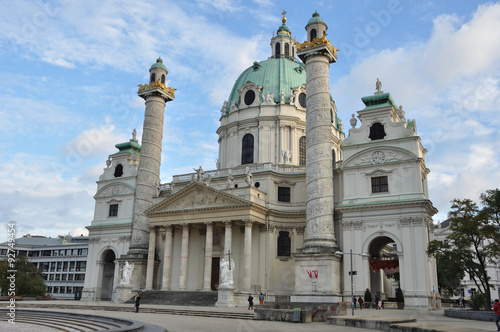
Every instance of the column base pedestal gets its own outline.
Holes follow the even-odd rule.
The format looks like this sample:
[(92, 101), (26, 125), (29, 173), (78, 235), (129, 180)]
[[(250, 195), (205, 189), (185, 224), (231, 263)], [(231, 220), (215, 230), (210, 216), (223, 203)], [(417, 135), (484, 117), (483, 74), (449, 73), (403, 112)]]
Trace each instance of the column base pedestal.
[(215, 304), (216, 307), (224, 307), (222, 308), (236, 307), (236, 304), (234, 300), (234, 287), (226, 286), (219, 286), (218, 291), (218, 300)]
[[(340, 257), (329, 250), (324, 252), (320, 251), (315, 252), (309, 248), (305, 252), (292, 254), (295, 260), (295, 291), (293, 295), (298, 296), (302, 294), (309, 296), (316, 294), (321, 297), (325, 295), (330, 295), (336, 297), (341, 295), (341, 290)], [(314, 278), (315, 274), (311, 273), (313, 278), (309, 277), (307, 270), (317, 271), (318, 275), (317, 278)]]
[(129, 284), (119, 284), (113, 291), (112, 297), (112, 301), (116, 303), (123, 303), (127, 301), (132, 298), (133, 294), (133, 286)]

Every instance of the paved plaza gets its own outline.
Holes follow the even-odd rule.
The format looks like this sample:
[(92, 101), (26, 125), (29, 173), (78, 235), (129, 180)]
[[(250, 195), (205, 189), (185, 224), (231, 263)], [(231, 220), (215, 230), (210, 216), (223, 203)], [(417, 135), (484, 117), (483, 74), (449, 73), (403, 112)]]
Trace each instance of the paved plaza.
[[(109, 302), (52, 301), (18, 302), (18, 309), (29, 306), (31, 310), (33, 305), (42, 305), (37, 310), (57, 311), (104, 316), (137, 320), (164, 327), (170, 332), (205, 331), (209, 332), (232, 331), (284, 331), (288, 332), (315, 331), (368, 331), (368, 329), (349, 327), (336, 326), (325, 323), (307, 323), (273, 322), (242, 319), (233, 319), (195, 316), (150, 313), (140, 312), (134, 314), (132, 304), (117, 304)], [(414, 327), (426, 328), (432, 331), (460, 332), (475, 331), (495, 331), (495, 326), (493, 322), (474, 321), (450, 318), (443, 316), (443, 310), (431, 311), (401, 310), (391, 309), (381, 310), (366, 309), (355, 311), (355, 317), (370, 320), (411, 318), (418, 321), (409, 325)], [(192, 307), (184, 306), (155, 305), (141, 305), (142, 309), (159, 308), (213, 312), (249, 313), (247, 308)], [(47, 332), (56, 330), (25, 324), (18, 324), (14, 325), (0, 322), (0, 331), (14, 331)], [(97, 306), (102, 308), (97, 310), (91, 308)], [(68, 308), (60, 309), (61, 304)], [(57, 305), (59, 308), (50, 307)], [(346, 317), (352, 317), (350, 313)]]

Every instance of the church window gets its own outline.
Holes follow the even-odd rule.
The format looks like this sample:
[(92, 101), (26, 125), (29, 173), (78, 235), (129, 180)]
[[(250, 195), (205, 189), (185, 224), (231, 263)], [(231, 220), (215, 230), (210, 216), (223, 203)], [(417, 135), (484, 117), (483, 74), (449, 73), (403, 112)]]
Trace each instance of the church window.
[(381, 176), (379, 177), (372, 177), (371, 180), (372, 189), (372, 193), (375, 193), (388, 192), (388, 177), (386, 176)]
[(120, 164), (118, 164), (115, 168), (114, 177), (121, 177), (123, 174), (123, 166)]
[(370, 128), (370, 133), (369, 138), (372, 140), (377, 140), (384, 139), (384, 138), (386, 135), (384, 128), (384, 127), (381, 123), (375, 122)]
[(317, 33), (316, 29), (312, 29), (310, 32), (310, 41), (311, 41), (315, 38), (317, 37)]
[(254, 139), (253, 135), (249, 134), (247, 134), (243, 137), (242, 144), (242, 164), (250, 164), (254, 162)]
[(113, 204), (109, 205), (109, 214), (108, 216), (110, 217), (114, 217), (118, 216), (118, 206), (120, 205), (116, 204)]
[(334, 123), (334, 116), (333, 109), (330, 109), (331, 123)]
[(245, 105), (249, 106), (250, 105), (255, 101), (255, 92), (252, 90), (248, 90), (250, 91), (247, 91), (244, 97), (244, 99)]
[(302, 166), (306, 166), (306, 138), (305, 136), (301, 136), (299, 140), (299, 165)]
[(295, 53), (294, 52), (295, 48), (293, 46), (292, 49), (292, 57), (295, 58)]
[(150, 83), (151, 83), (156, 81), (156, 77), (155, 73), (152, 73), (150, 77)]
[(299, 103), (302, 108), (306, 108), (306, 94), (304, 93), (300, 93), (299, 96)]
[(289, 234), (289, 232), (285, 231), (281, 231), (279, 232), (278, 241), (278, 246), (277, 244), (278, 251), (277, 255), (280, 256), (288, 256), (288, 258), (291, 254), (291, 240)]
[(280, 58), (281, 54), (281, 47), (280, 43), (276, 43), (275, 46), (275, 54), (276, 58)]
[(161, 83), (165, 84), (165, 78), (166, 78), (164, 73), (163, 75), (162, 73), (161, 79)]
[(288, 57), (290, 56), (289, 48), (289, 44), (287, 43), (285, 43), (285, 56)]
[(278, 187), (278, 201), (283, 202), (290, 202), (290, 188), (288, 187)]
[(336, 155), (335, 150), (332, 149), (332, 163), (334, 169), (336, 165)]

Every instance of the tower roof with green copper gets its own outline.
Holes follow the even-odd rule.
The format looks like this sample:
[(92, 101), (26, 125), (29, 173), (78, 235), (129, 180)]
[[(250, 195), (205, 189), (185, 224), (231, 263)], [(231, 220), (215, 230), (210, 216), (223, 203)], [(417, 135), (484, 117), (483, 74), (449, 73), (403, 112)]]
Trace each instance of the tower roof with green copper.
[(233, 87), (228, 100), (228, 107), (225, 113), (229, 113), (229, 106), (233, 100), (237, 100), (237, 105), (239, 105), (239, 90), (243, 85), (249, 81), (255, 84), (263, 87), (263, 91), (274, 94), (274, 101), (278, 103), (280, 100), (279, 92), (283, 89), (285, 96), (285, 103), (289, 103), (290, 88), (296, 88), (306, 83), (306, 75), (305, 68), (303, 63), (291, 60), (287, 58), (271, 58), (267, 60), (259, 62), (254, 62), (253, 66), (246, 69), (237, 79)]
[(391, 106), (395, 108), (395, 109), (399, 109), (397, 105), (390, 94), (388, 93), (378, 93), (380, 94), (369, 95), (371, 96), (366, 96), (361, 98), (366, 107), (363, 109), (365, 110), (369, 109), (382, 107), (387, 106)]
[(156, 63), (155, 63), (151, 66), (150, 70), (152, 69), (159, 68), (164, 70), (168, 72), (167, 68), (163, 63), (163, 61), (160, 56), (156, 61)]
[(131, 139), (129, 142), (119, 143), (114, 146), (120, 150), (116, 153), (134, 153), (140, 155), (141, 145), (135, 140)]
[(319, 13), (315, 12), (312, 16), (312, 17), (308, 22), (306, 26), (307, 28), (307, 25), (315, 23), (322, 23), (326, 25), (326, 24), (322, 18), (321, 18)]

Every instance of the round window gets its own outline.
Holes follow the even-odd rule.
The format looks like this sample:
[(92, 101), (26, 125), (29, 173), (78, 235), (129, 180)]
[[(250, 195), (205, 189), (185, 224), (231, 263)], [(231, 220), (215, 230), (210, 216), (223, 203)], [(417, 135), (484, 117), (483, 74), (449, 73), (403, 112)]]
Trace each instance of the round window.
[(304, 93), (300, 93), (299, 96), (299, 103), (301, 107), (306, 108), (306, 94)]
[(255, 182), (254, 186), (255, 188), (259, 188), (260, 187), (260, 183), (259, 182)]
[(255, 98), (255, 92), (252, 90), (250, 90), (246, 92), (244, 99), (245, 104), (248, 106), (252, 104), (254, 102)]

